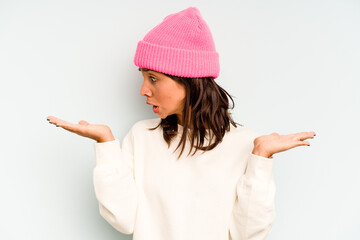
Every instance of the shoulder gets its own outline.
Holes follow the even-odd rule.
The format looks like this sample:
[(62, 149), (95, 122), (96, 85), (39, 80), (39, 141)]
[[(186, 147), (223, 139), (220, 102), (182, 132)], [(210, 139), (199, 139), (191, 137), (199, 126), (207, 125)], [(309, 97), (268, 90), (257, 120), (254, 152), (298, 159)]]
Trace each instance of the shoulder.
[(230, 131), (227, 131), (223, 139), (221, 144), (219, 145), (219, 149), (223, 152), (231, 152), (236, 156), (240, 156), (240, 155), (245, 153), (246, 152), (251, 152), (254, 146), (254, 139), (261, 135), (256, 131), (253, 129), (243, 125), (238, 124), (237, 123), (235, 128), (233, 125), (230, 125)]
[(237, 139), (241, 137), (242, 138), (248, 139), (252, 141), (259, 136), (260, 136), (259, 132), (258, 132), (255, 130), (246, 126), (241, 125), (237, 123), (235, 128), (233, 125), (230, 125), (230, 131), (227, 133), (228, 137), (232, 139), (235, 138)]

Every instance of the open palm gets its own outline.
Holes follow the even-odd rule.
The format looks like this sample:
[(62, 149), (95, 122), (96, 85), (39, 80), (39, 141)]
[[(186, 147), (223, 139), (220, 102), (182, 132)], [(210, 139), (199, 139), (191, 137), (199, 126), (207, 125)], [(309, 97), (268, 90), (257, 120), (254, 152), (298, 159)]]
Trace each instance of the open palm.
[(114, 140), (114, 138), (112, 134), (111, 129), (106, 125), (91, 124), (86, 121), (82, 120), (77, 124), (74, 124), (53, 116), (48, 116), (47, 119), (50, 123), (56, 125), (57, 127), (61, 127), (66, 130), (77, 134), (81, 136), (93, 139), (97, 141), (98, 142), (102, 142)]
[(264, 135), (256, 138), (254, 141), (254, 148), (253, 153), (259, 155), (266, 156), (264, 157), (269, 157), (276, 153), (284, 151), (299, 146), (310, 146), (310, 143), (307, 141), (303, 141), (309, 138), (313, 138), (316, 135), (315, 132), (300, 132), (298, 133), (289, 134), (285, 135), (281, 135), (277, 133), (273, 133), (268, 135)]

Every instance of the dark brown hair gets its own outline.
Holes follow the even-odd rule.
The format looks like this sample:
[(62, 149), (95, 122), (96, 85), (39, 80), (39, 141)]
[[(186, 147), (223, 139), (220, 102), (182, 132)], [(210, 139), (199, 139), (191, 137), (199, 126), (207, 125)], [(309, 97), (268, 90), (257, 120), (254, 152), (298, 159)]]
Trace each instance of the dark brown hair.
[[(192, 155), (195, 154), (197, 150), (209, 151), (216, 147), (222, 140), (226, 132), (230, 130), (230, 124), (237, 127), (231, 116), (229, 110), (234, 108), (234, 102), (231, 96), (215, 82), (213, 77), (192, 78), (180, 77), (170, 75), (162, 73), (184, 86), (186, 92), (185, 103), (182, 116), (183, 129), (184, 129), (178, 145), (175, 150), (181, 147), (181, 151), (178, 157), (179, 159), (182, 154), (188, 137), (190, 141), (190, 149), (188, 155), (189, 155), (195, 147), (195, 150)], [(168, 116), (164, 119), (162, 119), (158, 126), (157, 126), (149, 130), (154, 130), (160, 127), (163, 129), (163, 137), (169, 147), (172, 140), (178, 133), (178, 123), (177, 116), (174, 114)], [(208, 145), (204, 146), (204, 141), (206, 137), (209, 140)], [(231, 109), (229, 104), (229, 99), (231, 100), (232, 104)], [(145, 71), (150, 70), (145, 68), (140, 68)]]

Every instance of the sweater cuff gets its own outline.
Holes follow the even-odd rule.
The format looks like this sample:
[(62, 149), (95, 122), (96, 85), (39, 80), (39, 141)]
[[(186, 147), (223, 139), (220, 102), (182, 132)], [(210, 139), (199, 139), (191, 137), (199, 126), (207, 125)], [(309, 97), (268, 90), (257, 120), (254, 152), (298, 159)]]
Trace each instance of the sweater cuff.
[(250, 153), (247, 167), (245, 175), (249, 178), (255, 178), (261, 180), (270, 181), (272, 177), (272, 167), (274, 162), (274, 158), (272, 157), (268, 158)]
[(120, 143), (119, 139), (116, 138), (115, 140), (104, 142), (98, 143), (100, 142), (95, 142), (94, 145), (95, 152), (96, 162), (97, 165), (102, 164), (114, 164), (119, 163), (121, 156), (121, 152)]

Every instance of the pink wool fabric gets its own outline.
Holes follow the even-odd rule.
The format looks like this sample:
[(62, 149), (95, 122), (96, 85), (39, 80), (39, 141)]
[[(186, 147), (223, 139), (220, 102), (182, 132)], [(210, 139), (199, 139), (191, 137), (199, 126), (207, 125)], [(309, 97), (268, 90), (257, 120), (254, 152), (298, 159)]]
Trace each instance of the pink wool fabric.
[(190, 7), (177, 13), (171, 14), (165, 17), (161, 23), (148, 32), (142, 40), (138, 42), (134, 60), (135, 65), (142, 68), (145, 68), (175, 76), (184, 77), (212, 77), (217, 78), (220, 72), (219, 55), (216, 51), (215, 44), (210, 30), (207, 24), (202, 17), (199, 10), (195, 7)]

